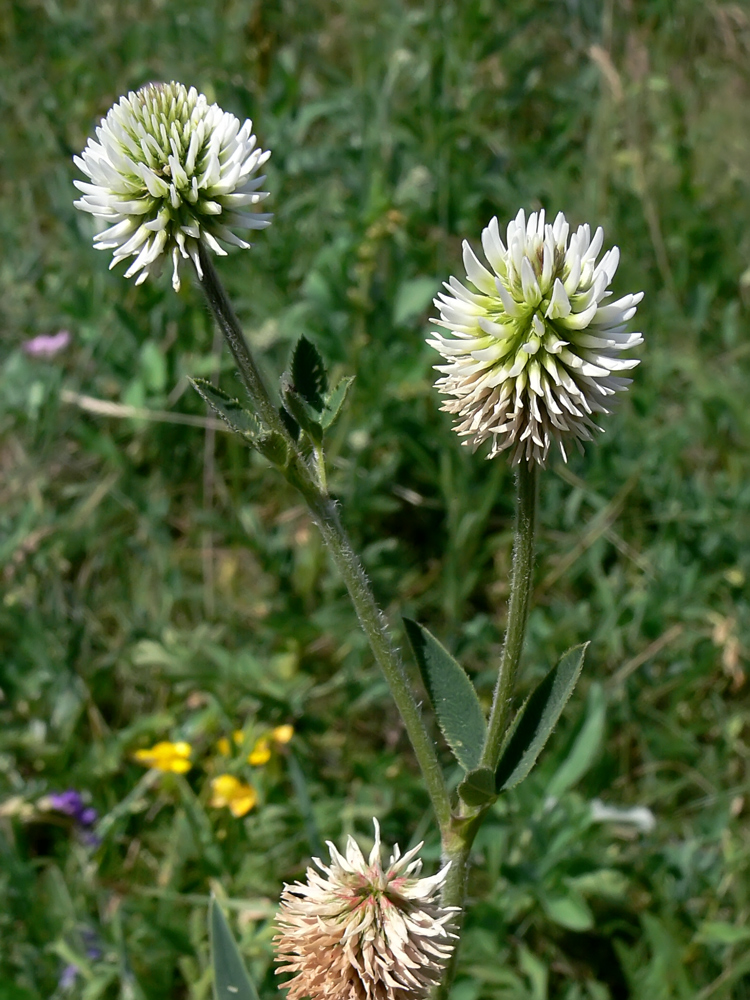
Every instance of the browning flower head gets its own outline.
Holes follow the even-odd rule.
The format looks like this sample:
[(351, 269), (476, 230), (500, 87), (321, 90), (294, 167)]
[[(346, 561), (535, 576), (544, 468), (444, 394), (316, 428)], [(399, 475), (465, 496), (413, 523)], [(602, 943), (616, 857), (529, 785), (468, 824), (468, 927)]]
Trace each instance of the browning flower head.
[(505, 244), (501, 238), (496, 217), (482, 232), (482, 244), (491, 272), (481, 263), (465, 240), (462, 252), (470, 289), (452, 276), (435, 302), (440, 314), (437, 324), (449, 331), (448, 335), (436, 331), (429, 342), (448, 363), (435, 368), (444, 374), (435, 385), (448, 398), (441, 408), (458, 416), (455, 430), (475, 448), (491, 437), (490, 458), (510, 448), (512, 465), (524, 461), (545, 465), (551, 444), (555, 441), (566, 461), (565, 439), (592, 440), (592, 431), (601, 430), (591, 417), (597, 413), (609, 413), (609, 399), (632, 381), (617, 374), (637, 366), (639, 360), (619, 358), (621, 352), (642, 343), (642, 334), (625, 331), (643, 293), (631, 294), (605, 305), (619, 261), (619, 248), (613, 247), (596, 263), (605, 235), (600, 227), (592, 238), (589, 225), (580, 226), (568, 243), (569, 225), (561, 212), (552, 225), (545, 225), (545, 212), (532, 213), (527, 221), (522, 209), (507, 228)]
[(285, 884), (277, 920), (280, 929), (275, 939), (280, 972), (297, 973), (287, 985), (289, 1000), (302, 998), (343, 1000), (421, 1000), (437, 984), (454, 947), (450, 921), (457, 908), (441, 906), (439, 896), (449, 865), (432, 877), (418, 878), (423, 863), (416, 857), (422, 843), (402, 856), (395, 845), (387, 869), (383, 869), (380, 858), (380, 830), (375, 819), (375, 843), (367, 861), (351, 836), (344, 856), (329, 841), (330, 867), (313, 858), (322, 875), (308, 867), (306, 883)]
[(138, 274), (136, 285), (160, 272), (165, 254), (172, 256), (174, 290), (180, 287), (178, 265), (180, 258), (192, 258), (200, 276), (199, 247), (201, 242), (221, 256), (226, 253), (219, 241), (246, 248), (251, 245), (236, 235), (234, 229), (261, 229), (270, 224), (270, 215), (257, 213), (255, 206), (268, 196), (258, 189), (266, 178), (253, 175), (271, 154), (257, 148), (251, 120), (243, 123), (192, 88), (173, 82), (149, 84), (115, 103), (96, 131), (97, 141), (90, 138), (82, 155), (73, 160), (91, 182), (74, 181), (84, 195), (74, 205), (104, 221), (108, 227), (94, 237), (95, 248), (113, 251), (112, 266), (129, 257), (135, 257), (126, 273), (126, 278)]

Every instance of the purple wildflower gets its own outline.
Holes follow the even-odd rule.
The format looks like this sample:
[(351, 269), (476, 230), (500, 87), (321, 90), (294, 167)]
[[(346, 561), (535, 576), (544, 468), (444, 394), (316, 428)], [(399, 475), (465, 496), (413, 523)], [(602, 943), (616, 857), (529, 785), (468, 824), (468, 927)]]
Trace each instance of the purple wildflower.
[(69, 789), (63, 792), (55, 792), (50, 794), (47, 798), (48, 805), (51, 810), (63, 813), (79, 820), (81, 814), (85, 808), (81, 794), (76, 789)]
[(71, 991), (75, 984), (78, 974), (78, 966), (71, 963), (66, 965), (62, 972), (58, 982), (58, 988), (62, 991), (66, 992)]
[(91, 830), (98, 818), (98, 811), (91, 806), (86, 806), (80, 792), (74, 789), (69, 789), (63, 792), (50, 793), (43, 802), (43, 806), (51, 810), (62, 813), (72, 818), (76, 826), (80, 828), (80, 836), (85, 845), (92, 848), (98, 847), (101, 842), (100, 838)]
[(98, 936), (95, 931), (85, 927), (80, 930), (81, 937), (86, 947), (86, 957), (91, 960), (95, 961), (101, 959), (103, 955), (102, 951), (98, 944)]
[(23, 345), (23, 349), (28, 355), (32, 357), (49, 359), (54, 357), (68, 346), (71, 340), (71, 335), (69, 331), (65, 329), (61, 329), (57, 333), (50, 335), (41, 334), (27, 341)]
[(95, 823), (98, 817), (97, 810), (91, 807), (87, 807), (81, 811), (78, 819), (81, 825), (89, 827)]

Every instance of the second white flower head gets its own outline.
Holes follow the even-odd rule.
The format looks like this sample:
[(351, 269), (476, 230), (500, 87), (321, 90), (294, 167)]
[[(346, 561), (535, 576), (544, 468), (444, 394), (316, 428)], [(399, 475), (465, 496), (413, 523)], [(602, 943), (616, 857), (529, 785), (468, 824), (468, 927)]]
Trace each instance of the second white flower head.
[(200, 275), (199, 247), (201, 243), (223, 256), (223, 243), (246, 248), (251, 245), (236, 235), (235, 229), (262, 229), (270, 224), (271, 215), (258, 213), (256, 207), (268, 194), (258, 190), (266, 177), (254, 175), (271, 154), (258, 149), (249, 119), (244, 124), (193, 89), (174, 82), (149, 84), (115, 103), (96, 131), (97, 139), (90, 139), (82, 155), (73, 160), (91, 182), (74, 181), (84, 196), (74, 204), (107, 224), (107, 228), (95, 236), (95, 247), (113, 251), (112, 265), (134, 256), (125, 277), (137, 276), (136, 284), (160, 272), (164, 257), (170, 254), (173, 264), (173, 286), (179, 290), (178, 260), (192, 258)]
[(613, 247), (596, 263), (605, 235), (600, 227), (592, 237), (589, 225), (580, 226), (568, 242), (569, 225), (561, 212), (552, 225), (546, 224), (544, 211), (526, 217), (523, 210), (509, 223), (504, 244), (495, 217), (482, 233), (482, 244), (491, 272), (479, 261), (466, 240), (463, 245), (464, 264), (471, 289), (452, 277), (435, 301), (440, 314), (437, 324), (449, 331), (449, 336), (437, 331), (429, 342), (449, 363), (435, 367), (444, 374), (435, 385), (448, 398), (441, 408), (458, 416), (455, 430), (476, 448), (491, 437), (490, 457), (510, 448), (513, 465), (523, 461), (545, 464), (551, 444), (555, 441), (566, 459), (565, 440), (591, 440), (593, 430), (599, 430), (591, 415), (608, 412), (608, 398), (625, 389), (631, 380), (617, 374), (637, 366), (639, 360), (619, 358), (620, 352), (643, 342), (641, 334), (625, 330), (643, 293), (629, 294), (610, 304), (605, 304), (619, 261), (619, 248)]

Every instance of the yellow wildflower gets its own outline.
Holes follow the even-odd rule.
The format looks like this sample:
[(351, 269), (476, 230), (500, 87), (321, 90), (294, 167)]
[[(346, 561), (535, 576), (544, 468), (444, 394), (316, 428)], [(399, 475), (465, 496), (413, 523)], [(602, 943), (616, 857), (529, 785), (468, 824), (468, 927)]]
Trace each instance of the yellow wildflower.
[(251, 765), (258, 766), (266, 764), (271, 756), (271, 752), (268, 739), (265, 737), (261, 737), (256, 742), (252, 750), (247, 759)]
[(245, 735), (243, 730), (235, 730), (233, 733), (233, 740), (237, 746), (242, 746), (245, 740)]
[(133, 755), (136, 761), (148, 767), (164, 772), (183, 774), (189, 771), (191, 767), (190, 756), (192, 749), (190, 744), (182, 741), (174, 743), (167, 741), (162, 741), (150, 748), (137, 750)]
[(294, 727), (289, 724), (284, 724), (273, 729), (271, 735), (273, 740), (278, 743), (285, 744), (290, 741), (294, 733)]
[(210, 782), (213, 794), (209, 804), (214, 807), (228, 807), (234, 816), (239, 818), (247, 814), (257, 804), (257, 791), (250, 785), (242, 782), (232, 775), (228, 774), (222, 774)]
[(226, 737), (221, 737), (217, 742), (217, 748), (220, 754), (224, 756), (229, 756), (231, 751), (230, 742)]

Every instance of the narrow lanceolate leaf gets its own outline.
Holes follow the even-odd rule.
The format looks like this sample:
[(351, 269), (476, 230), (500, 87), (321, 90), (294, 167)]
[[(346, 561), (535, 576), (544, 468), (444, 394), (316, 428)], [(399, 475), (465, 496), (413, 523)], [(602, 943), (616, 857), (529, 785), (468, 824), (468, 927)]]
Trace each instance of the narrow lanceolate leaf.
[(484, 717), (476, 692), (470, 679), (461, 666), (432, 634), (425, 628), (412, 620), (404, 618), (404, 625), (425, 685), (429, 694), (439, 726), (460, 765), (468, 772), (478, 767), (486, 730)]
[(511, 788), (518, 784), (528, 775), (559, 719), (580, 675), (587, 643), (570, 649), (539, 684), (522, 708), (512, 734), (503, 751), (496, 773), (496, 789), (498, 793)]
[(321, 423), (324, 430), (327, 430), (336, 420), (342, 408), (351, 385), (354, 379), (351, 375), (340, 379), (336, 385), (326, 397), (325, 402), (325, 406), (321, 415)]
[(328, 386), (326, 369), (323, 360), (316, 347), (303, 336), (298, 342), (294, 351), (291, 364), (291, 379), (294, 391), (300, 395), (318, 414), (324, 409), (324, 397)]
[(240, 434), (249, 434), (254, 437), (262, 432), (262, 428), (257, 418), (250, 412), (244, 408), (240, 402), (206, 380), (198, 378), (190, 380), (194, 388), (215, 413), (228, 424), (231, 429)]
[(492, 801), (497, 795), (495, 787), (495, 777), (491, 768), (481, 767), (468, 773), (458, 786), (458, 792), (461, 799), (469, 806), (482, 806)]
[(558, 798), (575, 785), (587, 772), (596, 760), (604, 739), (606, 724), (606, 702), (602, 685), (596, 682), (591, 685), (588, 693), (586, 718), (566, 758), (546, 787), (547, 798)]
[(209, 908), (209, 928), (214, 979), (214, 1000), (258, 1000), (258, 994), (247, 972), (238, 948), (221, 909), (216, 900), (212, 897)]

